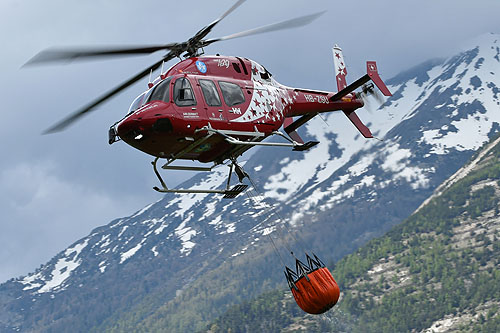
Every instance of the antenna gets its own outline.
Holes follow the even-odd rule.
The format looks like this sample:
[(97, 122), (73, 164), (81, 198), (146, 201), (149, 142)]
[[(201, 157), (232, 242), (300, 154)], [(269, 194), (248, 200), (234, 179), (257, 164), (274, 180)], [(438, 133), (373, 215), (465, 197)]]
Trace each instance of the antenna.
[(165, 79), (165, 74), (163, 72), (164, 66), (164, 62), (163, 60), (161, 67), (161, 69), (160, 76), (162, 80)]
[(148, 86), (150, 88), (152, 88), (154, 84), (153, 84), (151, 80), (152, 76), (152, 74), (153, 70), (151, 69), (149, 77)]

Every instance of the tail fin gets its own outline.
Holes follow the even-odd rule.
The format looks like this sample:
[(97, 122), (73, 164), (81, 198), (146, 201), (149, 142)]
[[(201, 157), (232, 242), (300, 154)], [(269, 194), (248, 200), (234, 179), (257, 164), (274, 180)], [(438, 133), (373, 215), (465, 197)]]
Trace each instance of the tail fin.
[(335, 46), (332, 48), (334, 64), (335, 70), (335, 74), (338, 90), (339, 91), (340, 91), (347, 87), (346, 79), (347, 71), (342, 52), (342, 50), (336, 43)]
[(392, 95), (380, 77), (378, 73), (378, 71), (377, 66), (375, 61), (367, 61), (367, 73), (371, 79), (383, 94), (385, 96), (392, 96)]

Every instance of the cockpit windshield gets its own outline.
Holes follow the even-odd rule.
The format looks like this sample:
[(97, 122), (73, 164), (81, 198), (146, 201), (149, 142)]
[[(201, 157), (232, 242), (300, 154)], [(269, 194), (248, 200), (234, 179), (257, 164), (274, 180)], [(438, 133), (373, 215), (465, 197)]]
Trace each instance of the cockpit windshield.
[(159, 101), (169, 102), (169, 97), (170, 93), (169, 84), (171, 82), (171, 78), (167, 78), (162, 81), (153, 88), (148, 90), (137, 97), (132, 103), (129, 109), (128, 113), (132, 113), (134, 111), (138, 109), (148, 102), (155, 100), (161, 100)]
[(148, 90), (137, 97), (132, 103), (128, 111), (128, 113), (131, 113), (136, 110), (141, 106), (142, 106), (144, 100), (144, 96), (148, 93)]
[(170, 98), (170, 87), (171, 77), (165, 79), (158, 84), (154, 89), (150, 97), (151, 98), (148, 98), (147, 102), (156, 100), (166, 102), (168, 103)]

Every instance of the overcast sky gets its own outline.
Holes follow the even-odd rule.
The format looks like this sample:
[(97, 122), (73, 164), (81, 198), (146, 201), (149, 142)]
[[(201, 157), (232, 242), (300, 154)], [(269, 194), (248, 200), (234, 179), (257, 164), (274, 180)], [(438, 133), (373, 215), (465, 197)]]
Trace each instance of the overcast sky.
[[(0, 5), (0, 39), (2, 43), (0, 67), (1, 116), (0, 209), (0, 282), (32, 271), (79, 238), (86, 236), (93, 228), (106, 224), (115, 218), (127, 216), (162, 196), (151, 189), (157, 182), (150, 165), (151, 157), (120, 142), (109, 146), (107, 142), (107, 129), (126, 113), (132, 100), (146, 88), (146, 79), (128, 89), (64, 132), (51, 135), (39, 135), (42, 131), (89, 101), (157, 61), (162, 52), (149, 56), (24, 68), (19, 68), (39, 51), (51, 46), (153, 44), (186, 40), (199, 29), (214, 20), (233, 4), (234, 0), (180, 2), (152, 0), (135, 1), (117, 0), (22, 0), (1, 0)], [(289, 86), (327, 90), (335, 90), (331, 51), (333, 44), (338, 43), (343, 49), (349, 72), (348, 80), (352, 81), (363, 74), (365, 60), (377, 60), (382, 77), (386, 79), (427, 59), (454, 54), (466, 40), (487, 32), (500, 33), (500, 0), (464, 1), (460, 0), (382, 1), (289, 1), (248, 0), (219, 24), (209, 37), (217, 37), (311, 13), (327, 10), (318, 20), (303, 28), (221, 42), (206, 49), (207, 54), (218, 53), (248, 57), (266, 66), (278, 81)], [(171, 172), (167, 182), (173, 186), (188, 176)]]

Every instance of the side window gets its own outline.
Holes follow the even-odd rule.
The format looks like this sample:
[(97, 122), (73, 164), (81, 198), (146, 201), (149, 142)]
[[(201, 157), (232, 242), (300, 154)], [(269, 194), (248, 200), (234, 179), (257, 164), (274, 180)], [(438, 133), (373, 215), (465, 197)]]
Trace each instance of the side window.
[(220, 98), (215, 85), (213, 81), (209, 80), (199, 80), (200, 85), (206, 102), (208, 106), (221, 106), (221, 103)]
[(241, 71), (240, 66), (236, 63), (232, 63), (234, 69), (237, 73), (241, 73)]
[(191, 85), (186, 78), (180, 78), (175, 81), (174, 88), (174, 99), (175, 103), (179, 106), (192, 106), (196, 105), (196, 102)]
[(240, 87), (236, 84), (228, 82), (220, 81), (219, 80), (219, 85), (221, 89), (223, 96), (224, 99), (227, 106), (232, 106), (240, 104), (245, 102), (244, 94), (243, 93)]
[(168, 103), (170, 98), (169, 96), (170, 91), (169, 87), (170, 87), (171, 78), (169, 78), (159, 83), (152, 93), (150, 99), (149, 97), (149, 101), (157, 100), (166, 102)]
[(261, 71), (260, 75), (262, 79), (270, 81), (269, 80), (271, 79), (272, 75), (268, 70), (264, 67), (265, 72), (263, 74)]

